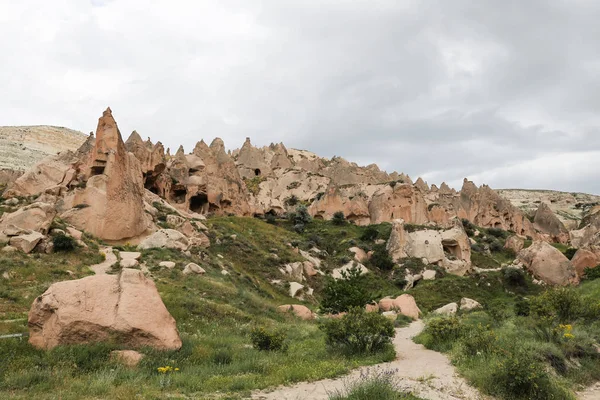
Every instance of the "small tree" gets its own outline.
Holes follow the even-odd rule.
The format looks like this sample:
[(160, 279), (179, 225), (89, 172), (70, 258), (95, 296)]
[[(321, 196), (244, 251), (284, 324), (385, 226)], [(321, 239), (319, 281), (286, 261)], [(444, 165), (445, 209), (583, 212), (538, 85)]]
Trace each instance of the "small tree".
[(395, 264), (394, 263), (386, 248), (386, 244), (382, 244), (374, 246), (374, 251), (372, 257), (371, 255), (370, 264), (377, 268), (381, 270), (386, 271), (392, 270)]
[(322, 311), (336, 313), (348, 311), (351, 307), (363, 307), (369, 302), (370, 298), (369, 294), (366, 288), (366, 278), (358, 267), (354, 266), (346, 271), (342, 271), (342, 279), (336, 280), (330, 277), (326, 283), (323, 292), (323, 299), (321, 303)]
[(378, 236), (379, 232), (376, 228), (372, 226), (368, 226), (362, 234), (360, 239), (364, 241), (371, 241), (375, 240)]
[(53, 245), (56, 252), (69, 252), (74, 250), (77, 246), (76, 241), (71, 237), (61, 233), (57, 235), (52, 238)]
[(346, 222), (345, 216), (343, 212), (342, 211), (338, 211), (333, 214), (332, 223), (339, 226), (344, 225)]

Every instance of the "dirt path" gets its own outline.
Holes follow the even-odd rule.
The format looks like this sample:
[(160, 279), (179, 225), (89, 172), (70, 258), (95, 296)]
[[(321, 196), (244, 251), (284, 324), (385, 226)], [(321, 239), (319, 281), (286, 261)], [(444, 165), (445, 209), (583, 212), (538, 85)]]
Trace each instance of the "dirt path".
[[(415, 321), (408, 327), (396, 329), (396, 336), (393, 341), (397, 354), (397, 360), (388, 363), (380, 364), (375, 368), (387, 371), (394, 371), (401, 389), (425, 399), (438, 400), (477, 400), (486, 398), (475, 389), (469, 386), (463, 378), (459, 377), (447, 357), (440, 353), (428, 350), (421, 345), (416, 344), (410, 339), (422, 331), (424, 325), (422, 321)], [(280, 387), (270, 392), (265, 391), (253, 394), (252, 399), (271, 400), (327, 400), (330, 393), (336, 390), (342, 390), (348, 382), (353, 382), (373, 367), (363, 367), (342, 378), (325, 380), (308, 383), (301, 383), (288, 387)]]
[(582, 400), (600, 400), (600, 383), (596, 383), (596, 384), (590, 387), (584, 391), (578, 393), (577, 395), (577, 399)]
[(117, 256), (114, 253), (112, 247), (102, 247), (99, 251), (105, 255), (105, 259), (102, 263), (90, 266), (94, 273), (98, 275), (101, 274), (105, 274), (112, 266), (118, 262)]

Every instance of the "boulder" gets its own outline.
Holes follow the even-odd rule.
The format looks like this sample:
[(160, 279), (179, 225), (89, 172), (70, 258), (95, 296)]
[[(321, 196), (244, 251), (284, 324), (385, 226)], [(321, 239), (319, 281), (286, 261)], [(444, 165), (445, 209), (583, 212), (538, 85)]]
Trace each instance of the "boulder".
[(579, 249), (572, 258), (571, 262), (577, 274), (580, 279), (584, 274), (586, 268), (593, 268), (597, 267), (600, 263), (600, 258), (593, 252), (589, 250), (585, 249)]
[(365, 307), (365, 311), (368, 313), (375, 312), (375, 313), (379, 312), (379, 305), (376, 303), (372, 304), (367, 304)]
[(506, 240), (504, 248), (507, 249), (511, 250), (516, 254), (517, 254), (523, 249), (524, 245), (524, 240), (523, 238), (516, 235), (510, 235)]
[(77, 240), (82, 240), (83, 234), (82, 232), (72, 227), (67, 227), (67, 233), (72, 237)]
[(162, 267), (169, 269), (173, 269), (176, 265), (176, 263), (174, 262), (168, 261), (164, 261), (159, 263), (159, 266)]
[(425, 270), (424, 272), (423, 270), (422, 276), (423, 280), (435, 280), (436, 276), (436, 271), (434, 270)]
[(408, 294), (403, 294), (395, 299), (393, 302), (393, 307), (398, 310), (402, 314), (411, 318), (414, 320), (418, 320), (421, 313), (420, 309), (419, 309), (413, 296)]
[(15, 236), (21, 233), (19, 232), (10, 232), (15, 230), (34, 231), (42, 233), (47, 233), (53, 220), (56, 215), (56, 211), (53, 205), (45, 203), (33, 203), (14, 212), (2, 215), (0, 222), (0, 233), (4, 232), (8, 236)]
[(366, 252), (362, 249), (358, 247), (353, 247), (348, 250), (354, 254), (354, 258), (357, 262), (362, 263), (368, 261), (368, 256)]
[(472, 299), (466, 298), (462, 298), (460, 302), (460, 310), (463, 311), (471, 311), (475, 309), (479, 309), (484, 307), (478, 302)]
[(565, 286), (571, 284), (576, 284), (579, 280), (574, 267), (564, 254), (554, 247), (547, 243), (542, 241), (536, 241), (529, 247), (518, 252), (518, 258), (531, 273), (537, 278), (548, 284)]
[(569, 240), (569, 232), (562, 222), (558, 218), (546, 203), (541, 202), (534, 216), (534, 227), (543, 233), (548, 234), (554, 242), (565, 243)]
[(382, 313), (382, 315), (392, 321), (396, 321), (398, 315), (396, 311), (390, 310), (392, 311), (386, 311)]
[(393, 309), (394, 305), (394, 299), (388, 298), (383, 298), (385, 299), (381, 299), (378, 304), (381, 311), (390, 311)]
[(183, 234), (178, 231), (170, 229), (162, 229), (147, 237), (138, 245), (138, 249), (141, 250), (155, 248), (165, 248), (176, 249), (184, 251), (189, 247), (189, 241)]
[(456, 303), (450, 303), (433, 311), (434, 314), (447, 315), (452, 315), (457, 313), (458, 309), (458, 304)]
[(300, 292), (304, 289), (304, 286), (301, 284), (297, 282), (290, 282), (289, 285), (289, 293), (290, 297), (295, 298), (297, 297)]
[(305, 306), (301, 305), (282, 305), (277, 308), (277, 311), (281, 313), (292, 313), (296, 316), (303, 320), (311, 320), (315, 318), (314, 313), (310, 309)]
[(130, 268), (138, 265), (140, 261), (138, 261), (141, 256), (141, 252), (120, 252), (119, 254), (121, 258), (120, 263), (121, 267), (124, 268)]
[(203, 268), (198, 265), (194, 263), (190, 263), (185, 266), (185, 267), (182, 274), (187, 275), (193, 274), (202, 275), (206, 273), (206, 272)]
[(303, 264), (304, 273), (307, 277), (311, 277), (315, 276), (319, 273), (315, 268), (313, 263), (309, 261), (305, 261)]
[(20, 250), (26, 253), (30, 253), (44, 237), (43, 235), (37, 232), (31, 232), (31, 233), (18, 236), (11, 237), (9, 242), (11, 246)]
[(141, 360), (143, 359), (144, 355), (136, 351), (132, 350), (115, 350), (110, 353), (110, 358), (128, 367), (133, 368), (137, 367)]
[(135, 348), (148, 346), (163, 350), (178, 350), (182, 345), (176, 326), (176, 322), (165, 307), (153, 282), (145, 277), (140, 270), (124, 269), (117, 275), (96, 275), (76, 280), (55, 283), (43, 294), (35, 299), (29, 312), (28, 323), (30, 335), (29, 342), (36, 348), (49, 349), (62, 345), (88, 343), (110, 340)]
[(342, 267), (333, 270), (332, 275), (333, 278), (337, 280), (338, 279), (344, 279), (343, 275), (349, 271), (353, 268), (358, 268), (358, 271), (359, 269), (361, 275), (368, 273), (369, 271), (365, 266), (361, 264), (354, 261), (351, 261)]

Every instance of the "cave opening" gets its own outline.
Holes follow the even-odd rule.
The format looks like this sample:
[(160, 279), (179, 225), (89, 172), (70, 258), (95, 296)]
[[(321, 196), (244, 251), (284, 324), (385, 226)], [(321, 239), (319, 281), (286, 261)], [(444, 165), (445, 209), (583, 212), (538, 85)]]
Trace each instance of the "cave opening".
[(181, 204), (185, 203), (185, 201), (187, 194), (187, 189), (183, 188), (176, 188), (172, 190), (172, 197), (175, 203), (177, 204)]
[(201, 214), (205, 214), (208, 209), (208, 204), (209, 204), (207, 195), (203, 193), (200, 193), (196, 195), (191, 197), (189, 207), (191, 211), (197, 213)]
[(91, 169), (90, 175), (93, 176), (100, 175), (104, 173), (106, 167), (103, 165), (95, 165), (97, 166), (92, 166)]
[(261, 176), (261, 170), (258, 168), (257, 168), (254, 170), (255, 176)]

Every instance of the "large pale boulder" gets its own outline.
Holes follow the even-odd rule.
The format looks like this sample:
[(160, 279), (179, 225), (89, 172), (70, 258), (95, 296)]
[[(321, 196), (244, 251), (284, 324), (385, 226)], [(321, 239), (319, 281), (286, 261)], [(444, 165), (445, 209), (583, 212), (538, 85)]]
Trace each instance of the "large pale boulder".
[(393, 302), (393, 308), (397, 310), (402, 314), (411, 318), (415, 320), (418, 320), (421, 313), (420, 309), (419, 309), (413, 296), (408, 294), (403, 294), (395, 299)]
[(190, 263), (185, 266), (185, 267), (182, 274), (187, 275), (195, 274), (198, 275), (204, 275), (206, 272), (203, 268), (198, 265), (194, 263)]
[(477, 309), (483, 308), (481, 304), (478, 302), (472, 299), (468, 298), (462, 298), (460, 302), (460, 310), (463, 311), (471, 311)]
[(296, 316), (303, 320), (311, 320), (315, 318), (314, 313), (310, 309), (305, 306), (301, 305), (282, 305), (277, 308), (278, 313), (287, 313), (291, 312)]
[(53, 205), (45, 203), (40, 203), (38, 202), (22, 208), (12, 213), (2, 215), (0, 222), (0, 233), (4, 232), (4, 233), (11, 237), (11, 233), (5, 232), (10, 229), (18, 228), (22, 230), (27, 230), (36, 231), (42, 233), (47, 233), (53, 220), (56, 215), (56, 211)]
[(581, 278), (584, 274), (586, 268), (593, 268), (597, 267), (600, 263), (600, 259), (597, 254), (589, 250), (585, 249), (579, 249), (572, 258), (571, 262), (576, 271), (577, 275)]
[(574, 267), (564, 254), (554, 247), (547, 243), (542, 241), (536, 241), (529, 247), (520, 251), (517, 257), (535, 277), (548, 284), (566, 286), (564, 285), (575, 284), (579, 281)]
[(471, 256), (471, 245), (468, 237), (462, 226), (455, 226), (455, 227), (441, 232), (443, 250), (447, 253), (459, 260), (465, 261), (470, 264)]
[(30, 232), (30, 233), (12, 237), (10, 239), (10, 246), (29, 254), (44, 237), (43, 235), (37, 232)]
[(453, 315), (457, 313), (458, 309), (458, 304), (456, 303), (450, 303), (433, 311), (434, 314), (447, 315)]
[(60, 345), (91, 343), (107, 340), (115, 340), (119, 343), (134, 347), (150, 346), (158, 349), (175, 350), (182, 347), (175, 321), (164, 305), (153, 282), (145, 277), (140, 270), (124, 269), (117, 275), (96, 275), (77, 280), (55, 283), (43, 294), (34, 300), (29, 313), (28, 323), (30, 334), (29, 342), (36, 348), (50, 349)]
[(360, 275), (363, 275), (370, 272), (369, 271), (364, 265), (354, 261), (350, 261), (350, 262), (346, 264), (342, 267), (334, 269), (332, 272), (332, 277), (337, 280), (338, 279), (344, 279), (344, 274), (347, 274), (351, 269), (356, 268), (360, 271)]
[(362, 263), (368, 261), (368, 256), (366, 252), (362, 249), (358, 247), (353, 247), (348, 250), (354, 254), (354, 258), (357, 262)]
[(541, 202), (534, 216), (534, 227), (543, 233), (548, 234), (554, 242), (565, 243), (569, 240), (569, 232), (562, 222), (558, 218), (546, 203)]
[(189, 241), (183, 234), (178, 231), (170, 229), (162, 229), (147, 237), (138, 245), (138, 249), (141, 250), (155, 248), (165, 248), (176, 249), (184, 251), (189, 247)]

